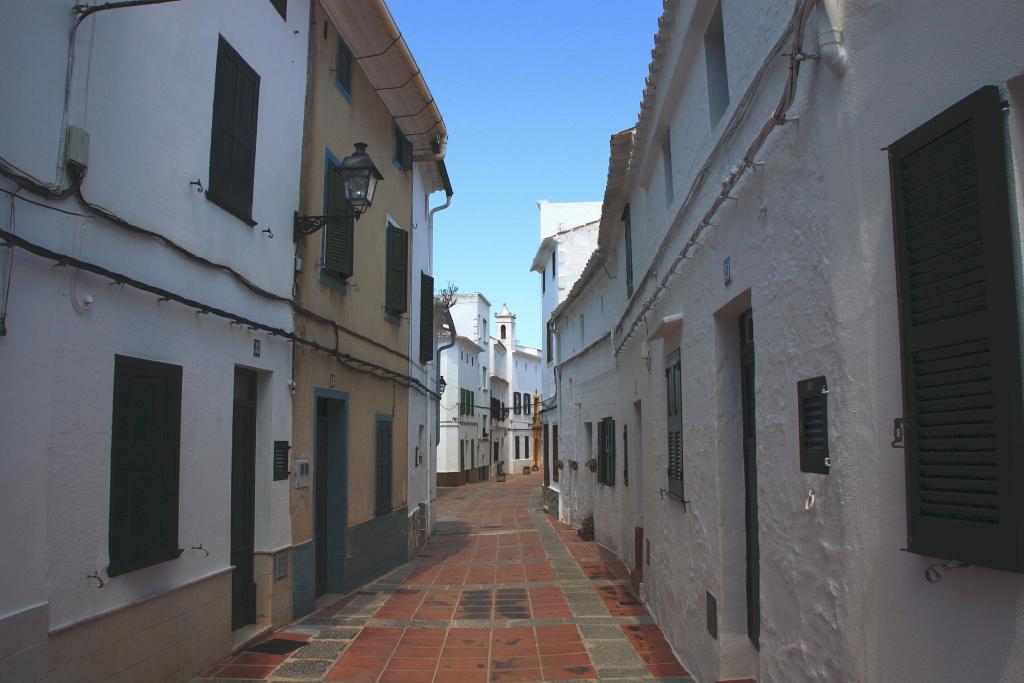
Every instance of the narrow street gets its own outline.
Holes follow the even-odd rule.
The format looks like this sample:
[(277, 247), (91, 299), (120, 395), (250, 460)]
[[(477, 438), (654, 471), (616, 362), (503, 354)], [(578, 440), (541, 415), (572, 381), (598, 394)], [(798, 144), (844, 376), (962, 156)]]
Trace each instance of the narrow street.
[[(311, 615), (270, 636), (267, 640), (218, 664), (194, 681), (233, 680), (389, 682), (400, 683), (498, 683), (600, 679), (614, 681), (690, 681), (646, 609), (632, 594), (626, 567), (596, 543), (581, 541), (576, 532), (546, 515), (540, 507), (540, 476), (513, 475), (506, 484), (489, 481), (463, 487), (439, 489), (437, 530), (416, 559), (353, 594), (335, 599)], [(276, 647), (292, 652), (268, 653)]]

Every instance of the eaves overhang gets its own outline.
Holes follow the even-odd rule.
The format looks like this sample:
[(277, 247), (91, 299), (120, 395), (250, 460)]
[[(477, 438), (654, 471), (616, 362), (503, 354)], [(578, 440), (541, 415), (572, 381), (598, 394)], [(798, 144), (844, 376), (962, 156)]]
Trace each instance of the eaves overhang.
[(384, 1), (380, 0), (320, 0), (323, 8), (353, 54), (355, 60), (402, 131), (413, 142), (413, 160), (440, 160), (445, 157), (447, 142), (446, 125), (421, 71)]

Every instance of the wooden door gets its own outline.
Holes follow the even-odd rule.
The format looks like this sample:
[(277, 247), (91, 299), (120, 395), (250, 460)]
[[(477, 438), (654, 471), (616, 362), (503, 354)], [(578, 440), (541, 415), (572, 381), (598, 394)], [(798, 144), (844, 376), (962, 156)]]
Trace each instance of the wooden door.
[(746, 565), (747, 628), (749, 639), (759, 648), (760, 616), (760, 569), (758, 523), (757, 477), (754, 380), (754, 342), (752, 312), (750, 308), (739, 316), (742, 420), (745, 505), (746, 549)]
[(315, 596), (319, 597), (327, 592), (327, 517), (329, 450), (329, 406), (328, 399), (318, 398), (316, 402), (316, 432), (314, 463), (314, 524), (315, 568), (314, 572)]
[(255, 474), (256, 418), (257, 405), (256, 372), (239, 368), (235, 369), (232, 438), (231, 519), (231, 562), (234, 567), (232, 577), (232, 630), (256, 622), (256, 590), (254, 578)]

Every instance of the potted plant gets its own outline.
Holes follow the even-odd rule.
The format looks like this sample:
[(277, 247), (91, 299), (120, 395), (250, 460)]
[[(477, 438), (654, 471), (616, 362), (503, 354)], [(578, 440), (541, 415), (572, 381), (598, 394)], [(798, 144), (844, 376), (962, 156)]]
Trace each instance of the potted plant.
[(578, 471), (578, 463), (574, 460), (570, 462), (570, 468), (574, 471)]
[(597, 471), (597, 466), (598, 464), (596, 458), (591, 458), (587, 461), (586, 465), (592, 473)]
[(564, 461), (560, 460), (559, 459), (556, 463), (556, 467), (560, 470), (564, 470)]

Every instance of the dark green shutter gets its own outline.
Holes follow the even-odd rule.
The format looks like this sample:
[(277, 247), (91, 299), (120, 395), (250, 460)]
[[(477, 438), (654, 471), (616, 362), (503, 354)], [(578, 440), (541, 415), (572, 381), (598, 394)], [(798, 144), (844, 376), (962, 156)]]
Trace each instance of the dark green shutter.
[(1024, 417), (1022, 409), (1020, 351), (1015, 278), (1002, 112), (998, 89), (988, 85), (889, 146), (901, 336), (907, 478), (908, 550), (919, 554), (1005, 570), (1024, 571), (1024, 514)]
[(108, 575), (114, 576), (178, 557), (178, 510), (182, 367), (115, 355), (111, 443), (111, 460)]
[(251, 221), (260, 77), (221, 36), (219, 42), (215, 78), (208, 197), (244, 220)]
[(680, 353), (677, 348), (666, 359), (665, 375), (666, 379), (666, 386), (668, 461), (668, 481), (670, 494), (683, 498), (683, 446), (681, 400), (681, 362)]
[(434, 356), (434, 277), (421, 272), (420, 295), (420, 351), (419, 358), (421, 363), (431, 362)]
[(376, 422), (375, 456), (376, 504), (376, 515), (391, 513), (392, 505), (393, 471), (393, 456), (392, 421), (379, 418)]
[(330, 216), (343, 216), (344, 220), (331, 222), (325, 227), (323, 269), (343, 279), (350, 277), (354, 274), (353, 266), (354, 256), (354, 222), (345, 199), (343, 183), (340, 168), (329, 163), (326, 178), (326, 213)]
[(385, 306), (389, 313), (397, 316), (407, 311), (407, 287), (408, 251), (407, 232), (390, 224), (387, 229), (386, 261)]
[(337, 42), (336, 65), (335, 70), (336, 80), (351, 96), (352, 90), (352, 73), (353, 57), (350, 51), (339, 34), (337, 37)]

